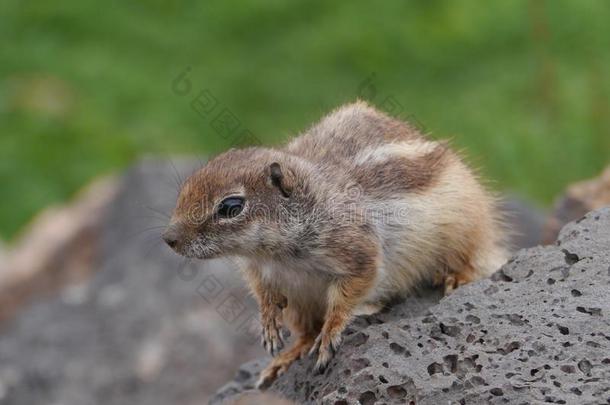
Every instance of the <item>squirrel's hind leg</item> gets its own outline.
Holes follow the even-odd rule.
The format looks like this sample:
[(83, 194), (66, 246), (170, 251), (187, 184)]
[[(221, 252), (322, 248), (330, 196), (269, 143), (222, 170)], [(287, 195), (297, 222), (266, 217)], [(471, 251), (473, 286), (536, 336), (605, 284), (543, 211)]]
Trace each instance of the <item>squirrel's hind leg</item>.
[(256, 385), (257, 388), (263, 390), (267, 388), (282, 374), (287, 370), (292, 363), (300, 358), (309, 351), (315, 339), (315, 336), (300, 336), (291, 347), (274, 358), (271, 362), (261, 373), (258, 381)]

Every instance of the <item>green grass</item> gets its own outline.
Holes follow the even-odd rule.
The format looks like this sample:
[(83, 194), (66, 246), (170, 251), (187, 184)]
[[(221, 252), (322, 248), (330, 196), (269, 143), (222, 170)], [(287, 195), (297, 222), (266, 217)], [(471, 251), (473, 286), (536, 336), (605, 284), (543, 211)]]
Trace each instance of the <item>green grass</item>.
[[(49, 204), (64, 201), (92, 177), (125, 167), (143, 153), (216, 153), (233, 145), (213, 131), (210, 117), (200, 117), (188, 105), (200, 90), (209, 89), (222, 107), (228, 107), (263, 143), (276, 143), (301, 130), (329, 109), (358, 97), (360, 85), (374, 73), (375, 104), (381, 105), (390, 96), (404, 106), (403, 116), (415, 116), (435, 138), (451, 137), (500, 189), (514, 190), (546, 205), (569, 182), (597, 174), (610, 159), (610, 23), (610, 3), (599, 1), (502, 1), (486, 3), (470, 0), (372, 2), (362, 1), (244, 1), (239, 3), (215, 1), (111, 1), (105, 3), (69, 0), (63, 2), (3, 0), (0, 11), (0, 236), (10, 239), (34, 213)], [(191, 93), (182, 97), (171, 92), (172, 79), (190, 65)]]

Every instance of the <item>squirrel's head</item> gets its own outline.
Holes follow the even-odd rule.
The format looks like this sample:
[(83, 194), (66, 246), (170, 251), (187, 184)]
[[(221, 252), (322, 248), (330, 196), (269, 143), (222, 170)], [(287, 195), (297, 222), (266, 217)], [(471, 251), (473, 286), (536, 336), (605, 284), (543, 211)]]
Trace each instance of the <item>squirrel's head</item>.
[(182, 186), (171, 221), (163, 235), (165, 242), (179, 254), (189, 257), (204, 259), (228, 255), (243, 255), (256, 254), (259, 250), (281, 243), (282, 233), (281, 216), (286, 214), (285, 210), (298, 186), (297, 178), (288, 158), (281, 153), (261, 148), (249, 148), (238, 150), (231, 150), (216, 157), (188, 178)]

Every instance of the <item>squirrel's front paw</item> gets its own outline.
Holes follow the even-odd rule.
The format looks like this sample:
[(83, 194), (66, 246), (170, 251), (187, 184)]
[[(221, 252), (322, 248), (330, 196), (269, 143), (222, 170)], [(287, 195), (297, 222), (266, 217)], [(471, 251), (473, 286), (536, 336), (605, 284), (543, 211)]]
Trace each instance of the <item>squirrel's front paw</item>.
[(261, 338), (262, 344), (265, 349), (270, 355), (274, 356), (279, 353), (284, 346), (281, 330), (282, 330), (282, 308), (274, 306), (262, 312), (261, 316), (262, 330), (262, 334)]
[(311, 356), (317, 352), (317, 360), (314, 368), (314, 372), (320, 374), (324, 372), (330, 361), (334, 356), (339, 347), (342, 338), (340, 332), (334, 333), (325, 333), (323, 330), (316, 339), (309, 353)]

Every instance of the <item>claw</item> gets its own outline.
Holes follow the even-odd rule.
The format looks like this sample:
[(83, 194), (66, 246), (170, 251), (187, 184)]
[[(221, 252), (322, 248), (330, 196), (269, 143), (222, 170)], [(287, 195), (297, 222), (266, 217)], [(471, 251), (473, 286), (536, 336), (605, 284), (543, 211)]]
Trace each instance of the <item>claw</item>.
[(272, 383), (275, 380), (276, 376), (274, 375), (264, 375), (264, 374), (259, 377), (259, 379), (256, 384), (256, 389), (260, 390), (262, 391), (267, 389)]
[(281, 321), (278, 319), (278, 315), (274, 313), (273, 317), (267, 318), (262, 320), (262, 330), (261, 337), (263, 347), (271, 356), (275, 357), (284, 347), (284, 342), (281, 331), (282, 331)]
[(326, 370), (328, 365), (337, 352), (341, 337), (340, 335), (334, 339), (327, 336), (323, 336), (321, 332), (316, 339), (309, 353), (310, 356), (317, 354), (317, 359), (314, 368), (314, 373), (321, 374)]
[(310, 357), (316, 354), (319, 350), (321, 342), (321, 333), (320, 333), (315, 340), (314, 343), (308, 353), (308, 357), (309, 355)]

